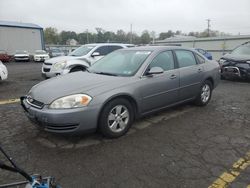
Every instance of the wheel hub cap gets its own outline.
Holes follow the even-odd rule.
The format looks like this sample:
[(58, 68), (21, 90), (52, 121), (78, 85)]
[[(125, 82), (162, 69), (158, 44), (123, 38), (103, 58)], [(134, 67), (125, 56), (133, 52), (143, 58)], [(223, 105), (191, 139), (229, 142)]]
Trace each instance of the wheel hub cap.
[(126, 106), (122, 105), (116, 105), (110, 112), (108, 118), (108, 125), (110, 129), (114, 132), (120, 132), (124, 130), (127, 126), (129, 121), (129, 112)]

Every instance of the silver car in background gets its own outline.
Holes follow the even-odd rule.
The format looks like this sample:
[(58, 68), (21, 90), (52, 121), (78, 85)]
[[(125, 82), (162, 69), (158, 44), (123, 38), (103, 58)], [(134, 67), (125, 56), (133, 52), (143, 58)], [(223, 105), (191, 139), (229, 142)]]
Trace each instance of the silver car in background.
[(135, 119), (153, 112), (182, 103), (193, 101), (196, 105), (205, 106), (210, 101), (213, 89), (216, 87), (220, 79), (220, 68), (217, 62), (208, 60), (203, 56), (195, 51), (188, 49), (177, 47), (159, 47), (137, 47), (118, 50), (106, 56), (91, 66), (87, 72), (79, 72), (57, 77), (40, 83), (32, 88), (27, 95), (21, 98), (21, 103), (28, 118), (41, 128), (47, 131), (58, 133), (79, 133), (99, 129), (103, 135), (113, 138), (124, 135), (129, 129)]
[(42, 67), (42, 73), (43, 77), (48, 78), (55, 77), (55, 76), (67, 74), (72, 72), (81, 71), (85, 70), (87, 68), (92, 65), (92, 64), (106, 55), (118, 49), (125, 48), (127, 48), (127, 46), (123, 44), (109, 43), (99, 43), (97, 44), (90, 44), (84, 45), (76, 49), (72, 52), (70, 53), (66, 56), (55, 57), (45, 61)]

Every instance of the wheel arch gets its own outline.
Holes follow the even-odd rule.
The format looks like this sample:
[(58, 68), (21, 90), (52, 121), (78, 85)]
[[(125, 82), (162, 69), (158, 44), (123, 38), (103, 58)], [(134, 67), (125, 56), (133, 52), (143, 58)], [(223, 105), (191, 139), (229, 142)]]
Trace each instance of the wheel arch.
[(103, 112), (104, 107), (110, 102), (116, 99), (121, 98), (128, 100), (132, 106), (134, 110), (134, 118), (136, 119), (138, 116), (138, 104), (136, 100), (129, 94), (123, 93), (124, 94), (120, 94), (112, 96), (105, 101), (101, 108), (101, 109), (98, 114), (98, 125), (99, 123), (100, 117), (102, 112)]
[(214, 81), (212, 77), (208, 77), (203, 81), (210, 81), (212, 85), (212, 90), (214, 87)]

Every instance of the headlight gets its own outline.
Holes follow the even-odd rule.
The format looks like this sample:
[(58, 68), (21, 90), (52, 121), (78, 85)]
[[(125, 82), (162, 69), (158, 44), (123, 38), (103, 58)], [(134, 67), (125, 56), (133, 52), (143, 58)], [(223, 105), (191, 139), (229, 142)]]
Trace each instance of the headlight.
[(91, 97), (85, 94), (76, 94), (74, 95), (67, 96), (54, 100), (56, 101), (53, 101), (49, 107), (49, 108), (54, 109), (65, 109), (76, 108), (83, 107), (88, 105), (92, 99)]
[(221, 59), (220, 58), (219, 63), (222, 64), (227, 61), (225, 59)]
[(54, 64), (53, 67), (55, 69), (64, 69), (66, 65), (67, 62), (65, 61), (61, 62), (59, 62)]

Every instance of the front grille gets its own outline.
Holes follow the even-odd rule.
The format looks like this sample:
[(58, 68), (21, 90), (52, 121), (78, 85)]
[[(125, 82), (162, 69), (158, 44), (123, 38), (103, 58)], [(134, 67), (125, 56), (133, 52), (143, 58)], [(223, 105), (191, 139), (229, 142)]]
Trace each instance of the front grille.
[(49, 72), (50, 70), (50, 68), (43, 68), (44, 73), (45, 72)]
[(54, 131), (58, 132), (63, 131), (71, 131), (77, 128), (78, 126), (78, 124), (68, 124), (64, 125), (50, 124), (46, 124), (45, 127), (46, 130), (50, 131)]
[(45, 62), (44, 65), (46, 65), (51, 66), (52, 64), (53, 63), (49, 63)]
[(14, 58), (28, 58), (28, 56), (17, 56)]
[(41, 102), (36, 100), (29, 96), (28, 96), (26, 100), (27, 100), (28, 103), (32, 106), (36, 108), (42, 109), (44, 105), (45, 104)]

